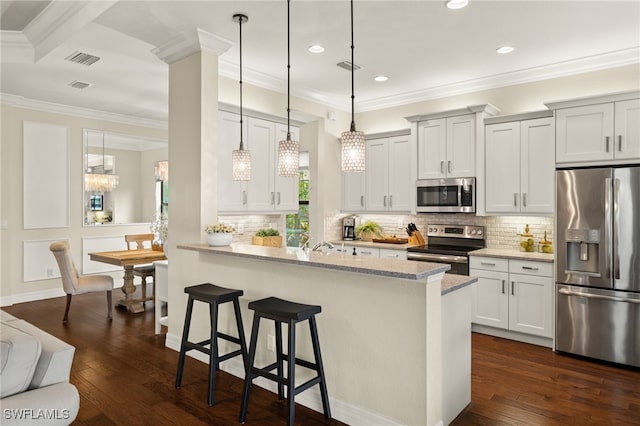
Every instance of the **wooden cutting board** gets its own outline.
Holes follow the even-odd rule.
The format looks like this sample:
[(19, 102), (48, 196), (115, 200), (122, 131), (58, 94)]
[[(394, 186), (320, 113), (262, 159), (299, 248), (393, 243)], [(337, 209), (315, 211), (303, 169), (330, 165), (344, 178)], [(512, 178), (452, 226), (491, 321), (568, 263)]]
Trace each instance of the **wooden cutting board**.
[(387, 238), (375, 239), (375, 238), (371, 241), (377, 243), (399, 244), (406, 244), (408, 243), (408, 239), (404, 238)]

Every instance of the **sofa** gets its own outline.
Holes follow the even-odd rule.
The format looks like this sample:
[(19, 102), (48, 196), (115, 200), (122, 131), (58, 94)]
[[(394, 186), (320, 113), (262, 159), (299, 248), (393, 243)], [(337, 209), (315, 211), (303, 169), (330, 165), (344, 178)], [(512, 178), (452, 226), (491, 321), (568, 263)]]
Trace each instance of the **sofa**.
[(79, 411), (79, 395), (75, 386), (69, 383), (70, 372), (75, 348), (29, 323), (0, 310), (0, 424), (21, 425), (67, 425), (74, 421)]

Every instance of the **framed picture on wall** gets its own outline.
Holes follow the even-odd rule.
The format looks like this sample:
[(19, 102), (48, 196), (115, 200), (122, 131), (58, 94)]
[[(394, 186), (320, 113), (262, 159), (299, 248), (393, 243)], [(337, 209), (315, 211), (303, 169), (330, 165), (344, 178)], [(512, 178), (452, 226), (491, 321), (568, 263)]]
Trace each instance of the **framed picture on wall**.
[(91, 195), (90, 198), (90, 210), (93, 211), (102, 211), (103, 209), (103, 195)]

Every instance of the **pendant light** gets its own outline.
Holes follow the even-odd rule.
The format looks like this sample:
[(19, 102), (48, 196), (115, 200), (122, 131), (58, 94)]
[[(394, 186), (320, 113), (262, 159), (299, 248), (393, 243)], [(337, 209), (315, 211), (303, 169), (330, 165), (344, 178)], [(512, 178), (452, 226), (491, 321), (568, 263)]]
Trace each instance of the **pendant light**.
[(85, 178), (85, 191), (102, 192), (106, 192), (111, 191), (116, 188), (119, 183), (119, 176), (115, 174), (107, 174), (105, 170), (104, 137), (104, 131), (102, 134), (102, 173), (93, 173), (91, 168), (89, 166), (89, 149), (88, 134), (87, 137), (87, 169), (84, 176)]
[(353, 0), (351, 0), (351, 83), (352, 87), (351, 96), (351, 102), (352, 116), (350, 130), (342, 133), (341, 142), (342, 147), (341, 152), (342, 171), (348, 172), (355, 171), (365, 171), (365, 141), (364, 132), (356, 130), (354, 115), (354, 57), (353, 6)]
[(233, 17), (234, 21), (239, 23), (239, 45), (240, 51), (239, 74), (240, 98), (240, 139), (239, 150), (232, 150), (232, 179), (236, 181), (251, 181), (251, 158), (250, 151), (244, 149), (243, 142), (243, 119), (242, 86), (242, 24), (248, 22), (248, 17), (243, 14), (234, 14)]
[(299, 142), (291, 139), (290, 126), (290, 39), (290, 0), (287, 0), (287, 131), (286, 140), (280, 140), (278, 146), (279, 176), (299, 176)]

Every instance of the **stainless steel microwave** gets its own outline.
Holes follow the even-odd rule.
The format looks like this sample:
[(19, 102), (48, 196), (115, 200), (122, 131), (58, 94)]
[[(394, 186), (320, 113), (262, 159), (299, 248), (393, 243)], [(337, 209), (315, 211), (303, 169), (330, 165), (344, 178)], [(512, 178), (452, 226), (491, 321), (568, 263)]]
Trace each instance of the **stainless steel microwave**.
[(476, 209), (476, 199), (475, 192), (476, 178), (446, 178), (444, 179), (438, 179), (418, 180), (416, 188), (417, 193), (416, 202), (416, 212), (423, 213), (475, 213)]

